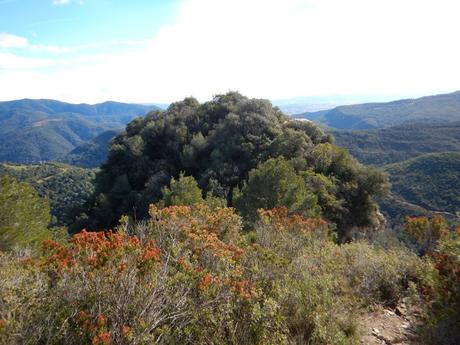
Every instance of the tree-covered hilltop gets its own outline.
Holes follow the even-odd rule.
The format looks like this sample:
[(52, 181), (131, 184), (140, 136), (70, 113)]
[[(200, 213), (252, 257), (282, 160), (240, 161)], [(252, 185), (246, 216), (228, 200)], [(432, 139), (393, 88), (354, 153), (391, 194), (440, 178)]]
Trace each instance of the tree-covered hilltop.
[[(362, 166), (345, 151), (333, 145), (331, 137), (311, 123), (292, 120), (266, 100), (250, 99), (234, 92), (214, 97), (212, 101), (201, 104), (193, 97), (173, 104), (164, 112), (153, 111), (143, 118), (137, 118), (128, 124), (125, 132), (112, 141), (107, 161), (102, 167), (96, 178), (96, 192), (87, 213), (81, 217), (86, 222), (76, 224), (77, 229), (83, 224), (91, 229), (114, 225), (121, 215), (128, 214), (140, 219), (147, 215), (148, 204), (160, 201), (162, 188), (168, 184), (172, 177), (178, 177), (181, 172), (196, 179), (205, 196), (224, 198), (228, 206), (234, 206), (234, 194), (244, 193), (250, 172), (269, 159), (280, 157), (285, 159), (302, 181), (306, 192), (313, 197), (314, 203), (305, 203), (304, 207), (311, 207), (319, 210), (319, 214), (335, 223), (342, 237), (347, 237), (354, 230), (378, 226), (379, 219), (376, 204), (372, 198), (385, 190), (386, 177), (379, 171)], [(276, 184), (268, 184), (266, 188), (275, 188)], [(296, 211), (309, 211), (299, 207)]]
[(90, 197), (94, 191), (94, 182), (96, 171), (94, 170), (80, 168), (58, 163), (51, 163), (31, 165), (23, 165), (8, 163), (0, 163), (0, 176), (5, 175), (13, 176), (17, 179), (28, 183), (37, 190), (38, 194), (42, 197), (48, 197), (51, 208), (52, 225), (66, 225), (73, 221), (76, 212)]

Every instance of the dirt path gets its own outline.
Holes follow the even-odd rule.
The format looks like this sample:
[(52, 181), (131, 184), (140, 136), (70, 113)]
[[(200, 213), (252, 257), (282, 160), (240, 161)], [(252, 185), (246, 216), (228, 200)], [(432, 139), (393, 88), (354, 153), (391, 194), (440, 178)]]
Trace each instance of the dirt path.
[(408, 319), (404, 315), (404, 311), (398, 308), (396, 310), (382, 309), (366, 314), (361, 321), (362, 335), (360, 343), (367, 345), (381, 345), (383, 344), (388, 345), (392, 344), (399, 345), (415, 345), (420, 344), (416, 339), (414, 330)]

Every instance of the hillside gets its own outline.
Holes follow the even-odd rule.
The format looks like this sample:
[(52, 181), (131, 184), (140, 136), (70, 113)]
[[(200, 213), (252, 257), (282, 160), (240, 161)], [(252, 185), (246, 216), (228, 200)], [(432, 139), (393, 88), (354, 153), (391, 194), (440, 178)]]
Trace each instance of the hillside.
[(428, 210), (449, 212), (454, 214), (460, 210), (460, 152), (450, 152), (452, 153), (429, 154), (424, 155), (399, 163), (386, 166), (385, 169), (391, 175), (392, 191), (400, 196), (410, 203), (418, 205)]
[(427, 153), (436, 153), (456, 151), (460, 151), (460, 122), (445, 124), (408, 124), (379, 130), (345, 131), (339, 131), (337, 130), (332, 132), (336, 140), (337, 145), (347, 148), (353, 156), (363, 163), (381, 165), (399, 162)]
[(39, 195), (48, 197), (51, 208), (51, 213), (53, 217), (52, 225), (65, 225), (72, 216), (72, 209), (81, 206), (90, 196), (94, 191), (94, 180), (96, 171), (88, 169), (79, 168), (68, 165), (55, 163), (50, 163), (35, 165), (24, 165), (0, 163), (0, 175), (8, 175), (13, 176), (18, 179), (29, 183), (38, 191)]
[(113, 129), (102, 133), (90, 141), (86, 142), (72, 150), (71, 152), (61, 159), (62, 162), (76, 166), (88, 168), (94, 168), (98, 167), (104, 163), (107, 158), (109, 146), (110, 141), (118, 134), (121, 132)]
[(143, 115), (152, 110), (158, 109), (158, 107), (114, 102), (107, 102), (93, 105), (83, 104), (72, 104), (51, 100), (38, 100), (24, 99), (15, 101), (0, 102), (0, 161), (27, 163), (55, 160), (67, 154), (77, 146), (94, 138), (98, 135), (108, 130), (118, 130), (135, 117)]
[(427, 122), (434, 123), (443, 123), (460, 121), (460, 91), (452, 93), (440, 95), (430, 96), (414, 99), (407, 99), (384, 103), (372, 103), (353, 105), (341, 106), (328, 110), (310, 113), (305, 113), (295, 116), (298, 118), (305, 118), (322, 124), (333, 129), (353, 129), (357, 130), (383, 128), (401, 125), (402, 124)]

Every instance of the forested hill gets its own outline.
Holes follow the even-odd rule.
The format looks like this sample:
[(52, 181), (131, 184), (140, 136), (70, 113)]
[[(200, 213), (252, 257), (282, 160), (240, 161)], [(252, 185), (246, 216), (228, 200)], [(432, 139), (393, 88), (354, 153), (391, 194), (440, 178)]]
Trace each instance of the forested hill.
[(86, 168), (96, 168), (102, 165), (105, 161), (107, 157), (110, 142), (116, 135), (120, 134), (121, 130), (110, 130), (102, 133), (93, 139), (78, 146), (60, 160), (65, 163)]
[[(381, 220), (373, 198), (386, 190), (386, 177), (378, 171), (360, 165), (345, 151), (332, 144), (332, 138), (315, 125), (304, 121), (292, 121), (267, 100), (251, 99), (233, 91), (223, 95), (215, 96), (211, 101), (201, 104), (193, 97), (170, 105), (165, 112), (153, 112), (142, 118), (138, 118), (129, 123), (124, 132), (112, 140), (107, 160), (102, 166), (96, 178), (96, 192), (80, 219), (85, 222), (74, 224), (73, 229), (99, 229), (115, 225), (122, 215), (131, 215), (137, 219), (147, 218), (150, 204), (162, 201), (169, 205), (168, 195), (176, 199), (173, 180), (183, 174), (194, 179), (202, 192), (197, 193), (213, 204), (218, 198), (218, 203), (236, 207), (243, 216), (247, 225), (254, 221), (259, 208), (269, 209), (283, 205), (288, 207), (289, 211), (312, 216), (322, 216), (336, 224), (339, 236), (344, 239), (357, 229), (374, 229), (381, 225)], [(172, 189), (171, 194), (164, 190), (169, 184)]]
[(27, 163), (55, 160), (67, 154), (77, 146), (94, 138), (105, 131), (123, 128), (133, 118), (144, 115), (149, 111), (158, 109), (158, 107), (114, 102), (107, 102), (93, 105), (85, 104), (73, 104), (52, 100), (38, 100), (25, 99), (16, 101), (0, 102), (0, 161)]
[(459, 222), (458, 216), (460, 209), (460, 152), (446, 152), (444, 153), (434, 153), (422, 155), (402, 162), (388, 165), (383, 168), (389, 173), (392, 186), (391, 193), (387, 198), (383, 199), (380, 205), (382, 210), (389, 218), (392, 224), (401, 224), (404, 220), (405, 216), (438, 213), (442, 214), (452, 221)]
[(452, 93), (440, 95), (430, 96), (414, 99), (409, 99), (401, 100), (385, 103), (371, 103), (354, 105), (340, 106), (330, 110), (309, 113), (305, 113), (295, 116), (298, 118), (305, 118), (324, 125), (333, 129), (358, 129), (356, 130), (386, 128), (403, 124), (427, 122), (430, 123), (443, 123), (460, 121), (460, 91)]
[(28, 183), (37, 190), (38, 194), (42, 197), (47, 197), (51, 207), (52, 225), (64, 225), (70, 221), (74, 215), (74, 209), (82, 205), (90, 196), (94, 191), (94, 186), (93, 184), (96, 172), (95, 170), (79, 168), (64, 164), (58, 163), (53, 163), (26, 165), (4, 163), (0, 163), (0, 177), (7, 175), (15, 177), (17, 179)]

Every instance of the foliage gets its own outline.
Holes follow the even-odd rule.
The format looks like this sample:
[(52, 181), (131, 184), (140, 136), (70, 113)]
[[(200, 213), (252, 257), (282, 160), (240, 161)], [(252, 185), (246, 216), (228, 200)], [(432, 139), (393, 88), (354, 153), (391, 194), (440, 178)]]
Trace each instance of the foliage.
[(185, 205), (192, 205), (203, 201), (202, 193), (195, 179), (191, 176), (184, 176), (184, 174), (180, 174), (178, 180), (171, 179), (169, 187), (165, 186), (162, 190), (162, 199), (159, 204), (163, 207)]
[(32, 253), (1, 255), (0, 260), (0, 344), (7, 344), (62, 344), (179, 344), (357, 344), (359, 332), (356, 320), (369, 303), (394, 304), (404, 295), (409, 282), (415, 280), (419, 259), (414, 255), (399, 249), (388, 252), (365, 243), (335, 244), (329, 224), (325, 220), (305, 218), (297, 214), (289, 215), (287, 208), (261, 210), (253, 232), (242, 234), (242, 219), (230, 208), (212, 208), (203, 203), (190, 206), (150, 207), (150, 218), (132, 228), (120, 227), (118, 232), (82, 232), (74, 236), (68, 244), (45, 241), (41, 256)]
[(65, 225), (72, 221), (81, 206), (87, 201), (94, 191), (94, 186), (95, 170), (84, 169), (57, 163), (48, 163), (36, 165), (28, 165), (8, 164), (4, 163), (0, 165), (0, 175), (10, 175), (20, 180), (28, 183), (35, 188), (40, 196), (48, 198), (51, 208), (51, 214), (52, 216), (51, 225), (56, 226), (60, 226)]
[(0, 176), (0, 251), (10, 250), (17, 246), (23, 246), (36, 243), (51, 235), (47, 228), (50, 221), (49, 205), (47, 200), (39, 197), (37, 192), (32, 187), (26, 183), (20, 182), (13, 178), (8, 176)]
[(315, 216), (319, 214), (316, 195), (311, 191), (307, 190), (304, 180), (284, 158), (279, 157), (275, 159), (270, 159), (265, 162), (258, 165), (257, 168), (250, 171), (248, 181), (244, 185), (240, 194), (236, 196), (234, 204), (239, 211), (246, 219), (253, 221), (257, 218), (257, 209), (271, 209), (277, 207), (285, 206), (291, 212), (301, 213), (307, 216)]
[(444, 218), (439, 215), (434, 215), (431, 219), (423, 216), (417, 217), (407, 217), (404, 228), (406, 233), (416, 242), (418, 251), (422, 255), (434, 249), (438, 242), (444, 234), (446, 232), (447, 224)]
[[(2, 308), (1, 314), (6, 328), (1, 339), (8, 344), (22, 343), (22, 339), (30, 339), (31, 343), (75, 344), (88, 343), (99, 344), (196, 343), (271, 344), (286, 343), (276, 304), (265, 299), (255, 285), (248, 280), (241, 262), (244, 251), (239, 245), (239, 218), (230, 209), (221, 209), (213, 213), (205, 205), (197, 206), (196, 212), (187, 206), (177, 206), (164, 209), (151, 208), (152, 220), (129, 235), (121, 233), (82, 233), (75, 235), (68, 247), (49, 241), (44, 244), (45, 256), (32, 264), (32, 272), (37, 266), (44, 291), (39, 291), (28, 310), (11, 316), (6, 311), (22, 307), (22, 302), (15, 304), (21, 296), (10, 290), (0, 289), (5, 294), (11, 293), (16, 299), (6, 299), (10, 304)], [(2, 270), (8, 276), (8, 270)]]
[[(448, 230), (444, 221), (441, 218), (435, 219), (422, 218), (417, 220), (416, 225), (418, 229), (423, 228), (428, 234), (422, 237), (430, 237), (434, 233), (438, 241), (434, 250), (428, 253), (425, 258), (432, 266), (431, 270), (426, 270), (422, 272), (421, 292), (422, 294), (422, 304), (424, 308), (424, 325), (423, 329), (426, 337), (430, 344), (452, 345), (460, 342), (460, 228)], [(416, 231), (419, 238), (420, 231)], [(409, 223), (409, 227), (414, 226)]]
[[(201, 104), (192, 97), (173, 104), (164, 112), (153, 112), (128, 124), (126, 132), (118, 136), (112, 141), (107, 162), (102, 166), (96, 180), (97, 190), (85, 213), (73, 228), (77, 229), (83, 227), (95, 229), (113, 226), (121, 215), (135, 213), (138, 220), (147, 217), (148, 204), (161, 200), (161, 190), (173, 178), (177, 178), (181, 172), (195, 178), (204, 195), (225, 198), (229, 207), (236, 202), (233, 191), (243, 187), (251, 170), (271, 158), (285, 157), (300, 176), (305, 170), (311, 170), (332, 182), (335, 188), (328, 188), (328, 192), (333, 195), (328, 201), (335, 199), (334, 208), (323, 204), (324, 198), (319, 201), (325, 217), (337, 223), (342, 237), (347, 237), (350, 229), (357, 228), (362, 229), (379, 227), (377, 208), (373, 200), (374, 196), (382, 191), (386, 181), (382, 174), (361, 166), (344, 151), (329, 143), (332, 139), (312, 123), (290, 120), (268, 101), (247, 98), (235, 92), (215, 96), (212, 101)], [(305, 200), (314, 206), (314, 197), (308, 192)], [(300, 185), (300, 179), (291, 182)]]

